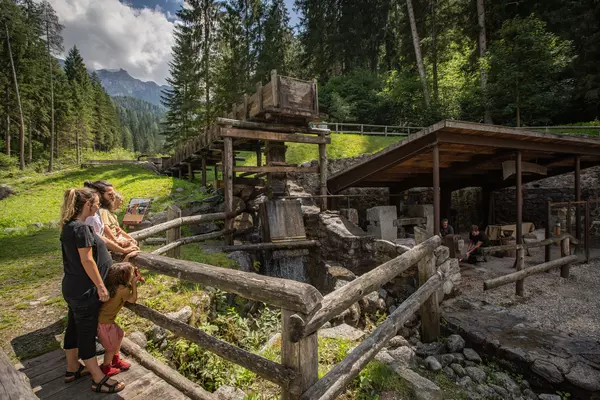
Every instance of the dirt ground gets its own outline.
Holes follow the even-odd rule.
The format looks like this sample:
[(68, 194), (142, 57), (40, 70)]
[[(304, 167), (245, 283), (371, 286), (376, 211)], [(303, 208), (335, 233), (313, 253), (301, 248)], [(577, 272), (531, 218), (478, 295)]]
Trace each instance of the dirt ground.
[[(500, 258), (488, 257), (488, 262), (483, 262), (476, 265), (465, 264), (461, 266), (462, 279), (461, 288), (462, 292), (461, 297), (470, 301), (484, 301), (491, 304), (506, 307), (525, 316), (530, 322), (542, 328), (567, 334), (592, 338), (600, 341), (600, 259), (593, 259), (588, 263), (583, 262), (572, 266), (568, 280), (560, 278), (558, 269), (547, 273), (537, 274), (526, 278), (524, 284), (525, 293), (522, 298), (515, 295), (515, 284), (510, 284), (484, 292), (483, 287), (484, 280), (515, 272), (513, 266), (515, 259), (510, 257)], [(544, 263), (544, 248), (530, 249), (530, 255), (525, 258), (525, 268)], [(552, 247), (552, 260), (560, 257), (559, 247)], [(543, 231), (536, 234), (543, 236)], [(597, 254), (593, 251), (592, 256)]]

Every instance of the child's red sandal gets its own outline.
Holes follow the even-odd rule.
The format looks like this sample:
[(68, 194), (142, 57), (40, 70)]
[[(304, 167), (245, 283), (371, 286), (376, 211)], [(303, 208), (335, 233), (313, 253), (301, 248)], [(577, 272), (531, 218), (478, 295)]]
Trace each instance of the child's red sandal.
[(117, 368), (111, 364), (109, 365), (102, 365), (100, 368), (101, 370), (105, 375), (110, 377), (119, 374), (121, 371), (121, 369)]
[(131, 367), (131, 363), (127, 362), (120, 358), (120, 353), (116, 353), (113, 357), (111, 364), (112, 368), (117, 368), (123, 371), (127, 370)]

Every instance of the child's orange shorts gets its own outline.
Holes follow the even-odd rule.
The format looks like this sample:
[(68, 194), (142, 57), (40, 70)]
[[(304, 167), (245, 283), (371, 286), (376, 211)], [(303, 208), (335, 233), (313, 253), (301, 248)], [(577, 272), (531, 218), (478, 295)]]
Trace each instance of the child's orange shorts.
[(109, 352), (116, 352), (119, 348), (124, 335), (124, 331), (115, 323), (111, 324), (105, 324), (99, 323), (98, 325), (97, 334), (100, 341), (105, 350)]

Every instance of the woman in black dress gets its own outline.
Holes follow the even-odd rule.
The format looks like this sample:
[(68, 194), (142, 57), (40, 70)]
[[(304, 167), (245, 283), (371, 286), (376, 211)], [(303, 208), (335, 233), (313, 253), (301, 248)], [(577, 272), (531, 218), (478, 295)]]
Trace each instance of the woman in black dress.
[[(100, 304), (110, 298), (103, 281), (112, 262), (107, 246), (113, 246), (105, 242), (93, 232), (92, 228), (84, 222), (86, 218), (95, 214), (99, 206), (99, 197), (93, 190), (86, 189), (70, 189), (65, 192), (63, 205), (61, 211), (61, 239), (64, 270), (62, 285), (62, 292), (68, 307), (68, 322), (64, 340), (64, 348), (66, 352), (67, 368), (65, 382), (71, 382), (87, 374), (92, 374), (92, 391), (110, 393), (118, 392), (124, 389), (125, 385), (104, 375), (97, 363), (95, 345)], [(79, 359), (86, 365), (79, 364)]]

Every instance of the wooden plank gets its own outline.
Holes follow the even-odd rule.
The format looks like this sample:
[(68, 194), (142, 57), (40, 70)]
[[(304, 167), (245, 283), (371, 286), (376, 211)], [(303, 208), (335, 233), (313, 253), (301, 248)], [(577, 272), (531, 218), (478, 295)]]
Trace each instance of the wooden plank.
[[(168, 230), (166, 234), (167, 245), (177, 241), (181, 238), (181, 225)], [(169, 221), (181, 218), (182, 212), (180, 208), (174, 205), (167, 206), (167, 220)], [(167, 256), (173, 258), (180, 258), (180, 250), (178, 246), (174, 246), (167, 251)]]
[[(440, 336), (440, 321), (441, 313), (439, 307), (438, 295), (435, 291), (429, 298), (424, 301), (420, 308), (421, 322), (421, 340), (425, 343), (435, 342)], [(418, 270), (419, 286), (423, 286), (432, 276), (437, 274), (436, 267), (436, 261), (432, 251), (424, 256), (418, 263)], [(424, 243), (432, 235), (423, 229), (415, 228), (415, 239), (417, 244)]]
[[(126, 387), (122, 392), (113, 394), (106, 395), (103, 399), (110, 400), (128, 400), (132, 399), (146, 391), (150, 385), (160, 379), (152, 372), (140, 365), (136, 363), (134, 368), (137, 370), (143, 371), (141, 375), (136, 377), (136, 379), (130, 382), (126, 382)], [(119, 374), (116, 379), (122, 379)]]
[(310, 388), (314, 383), (318, 381), (318, 337), (316, 332), (296, 342), (291, 342), (289, 333), (292, 328), (291, 316), (295, 312), (283, 309), (282, 312), (282, 341), (281, 345), (282, 353), (282, 364), (297, 372), (297, 376), (292, 383), (291, 387), (282, 389), (282, 400), (295, 400), (299, 399), (301, 394)]
[(319, 173), (319, 167), (308, 167), (286, 166), (263, 166), (259, 167), (255, 166), (237, 166), (233, 168), (234, 173), (235, 172), (264, 173)]
[(272, 382), (284, 387), (288, 387), (291, 381), (295, 376), (294, 370), (283, 366), (258, 355), (251, 353), (225, 342), (213, 337), (199, 329), (194, 328), (187, 324), (170, 318), (150, 308), (140, 304), (127, 303), (126, 307), (138, 315), (153, 322), (162, 327), (169, 330), (179, 336), (187, 339), (197, 344), (201, 347), (225, 359), (243, 367)]
[(8, 357), (1, 349), (0, 352), (0, 399), (13, 400), (35, 400), (37, 399), (32, 390), (28, 378), (21, 372), (17, 371)]
[(26, 360), (21, 361), (17, 369), (24, 372), (28, 369), (44, 363), (50, 360), (55, 358), (64, 357), (65, 353), (63, 349), (57, 349), (52, 351), (36, 357)]
[(366, 295), (377, 289), (414, 265), (428, 254), (432, 254), (434, 249), (441, 245), (441, 237), (433, 236), (405, 253), (364, 274), (324, 297), (321, 303), (321, 307), (307, 321), (298, 315), (292, 316), (291, 341), (297, 341), (301, 338), (313, 333), (328, 321), (348, 308)]
[(331, 143), (331, 138), (298, 133), (289, 133), (273, 132), (261, 130), (254, 130), (235, 128), (223, 129), (222, 135), (225, 137), (242, 138), (254, 140), (266, 140), (280, 142), (289, 142), (313, 144), (327, 144)]
[(260, 207), (261, 219), (266, 226), (265, 236), (263, 236), (263, 241), (268, 242), (273, 242), (292, 241), (306, 239), (306, 235), (300, 202), (297, 200), (276, 200), (262, 203)]
[(289, 280), (265, 276), (252, 273), (217, 267), (209, 265), (185, 260), (173, 259), (167, 257), (141, 252), (136, 256), (131, 258), (131, 262), (139, 267), (170, 276), (214, 287), (228, 292), (235, 293), (247, 299), (264, 302), (275, 306), (305, 313), (311, 312), (320, 304), (322, 297), (318, 290), (307, 284)]
[[(128, 371), (124, 371), (113, 377), (116, 380), (125, 384), (125, 389), (118, 393), (114, 394), (107, 394), (103, 395), (103, 400), (106, 398), (119, 399), (117, 400), (133, 398), (137, 394), (135, 390), (130, 390), (130, 386), (137, 381), (145, 376), (152, 376), (151, 381), (157, 381), (161, 379), (144, 367), (138, 364), (134, 360), (129, 361), (133, 361), (131, 367)], [(74, 386), (70, 386), (67, 390), (57, 394), (54, 397), (72, 400), (88, 400), (90, 396), (92, 382), (91, 378), (87, 378), (84, 382), (78, 382), (78, 385)]]
[(121, 349), (125, 352), (137, 360), (139, 363), (153, 372), (158, 376), (190, 398), (196, 400), (217, 400), (216, 396), (208, 392), (198, 385), (192, 382), (162, 362), (154, 358), (139, 346), (127, 338), (123, 338)]
[[(174, 387), (163, 381), (159, 381), (152, 384), (144, 391), (138, 395), (132, 398), (133, 400), (163, 399), (168, 400), (183, 400), (188, 398), (180, 392), (175, 389)], [(213, 399), (217, 400), (217, 397), (213, 395)]]

